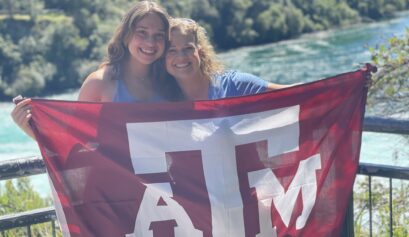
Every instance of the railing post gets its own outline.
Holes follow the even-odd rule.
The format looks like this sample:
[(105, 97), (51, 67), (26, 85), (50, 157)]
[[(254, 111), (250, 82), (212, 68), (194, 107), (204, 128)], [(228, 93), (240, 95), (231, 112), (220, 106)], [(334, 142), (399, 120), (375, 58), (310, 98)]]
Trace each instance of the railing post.
[(52, 229), (52, 236), (55, 237), (56, 237), (56, 230), (55, 221), (53, 220), (51, 221)]
[(369, 198), (368, 196), (369, 200), (369, 236), (372, 237), (372, 177), (370, 174), (368, 177), (368, 190)]
[(393, 196), (392, 192), (393, 192), (392, 182), (392, 178), (389, 178), (389, 231), (390, 237), (394, 236), (393, 235)]
[(353, 193), (352, 193), (350, 198), (346, 212), (346, 213), (343, 226), (342, 228), (342, 232), (341, 236), (346, 237), (354, 237), (354, 220), (353, 201)]
[(27, 228), (27, 236), (30, 237), (32, 236), (31, 231), (31, 225), (28, 225)]

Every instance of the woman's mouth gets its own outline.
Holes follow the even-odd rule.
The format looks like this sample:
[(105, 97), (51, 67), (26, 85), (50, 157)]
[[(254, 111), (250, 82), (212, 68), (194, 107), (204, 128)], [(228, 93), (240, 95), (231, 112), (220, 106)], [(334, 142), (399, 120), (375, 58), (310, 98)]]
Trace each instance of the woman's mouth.
[(156, 51), (152, 49), (148, 49), (140, 48), (140, 51), (145, 54), (150, 55), (154, 55)]
[(189, 63), (178, 63), (180, 64), (175, 64), (174, 66), (179, 69), (185, 68), (189, 66), (191, 64)]

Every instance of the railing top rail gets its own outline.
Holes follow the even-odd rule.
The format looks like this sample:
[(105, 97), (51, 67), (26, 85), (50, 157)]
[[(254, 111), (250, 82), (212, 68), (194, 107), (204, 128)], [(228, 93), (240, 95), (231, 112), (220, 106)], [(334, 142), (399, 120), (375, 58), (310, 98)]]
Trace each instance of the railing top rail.
[(29, 211), (27, 211), (15, 214), (11, 214), (2, 216), (0, 216), (0, 231), (2, 231), (18, 227), (21, 227), (35, 224), (42, 223), (54, 220), (56, 220), (56, 214), (53, 206), (50, 207), (47, 207)]
[[(32, 157), (13, 160), (4, 161), (0, 162), (0, 180), (4, 180), (16, 178), (26, 176), (40, 174), (45, 173), (46, 171), (44, 163), (41, 157), (36, 156)], [(383, 177), (409, 180), (409, 167), (403, 167), (387, 165), (364, 163), (360, 163), (357, 173), (366, 175)]]
[(358, 174), (373, 176), (388, 178), (400, 179), (409, 180), (409, 167), (403, 167), (386, 165), (374, 164), (364, 163), (360, 163), (359, 166), (357, 173)]
[(390, 118), (385, 118), (370, 116), (366, 116), (364, 119), (364, 125), (363, 130), (366, 131), (384, 133), (405, 134), (409, 134), (409, 120), (398, 119)]
[(11, 179), (19, 177), (41, 174), (46, 172), (45, 164), (41, 157), (37, 156), (32, 156), (34, 157), (30, 157), (10, 160), (0, 161), (0, 180), (4, 180)]
[[(44, 163), (40, 156), (34, 156), (32, 157), (16, 159), (12, 160), (0, 161), (0, 180), (12, 179), (18, 177), (34, 175), (43, 173), (46, 171)], [(384, 133), (405, 134), (409, 134), (409, 120), (403, 120), (388, 118), (384, 118), (367, 116), (364, 120), (364, 131), (379, 132)], [(377, 169), (377, 172), (373, 172), (374, 168), (372, 167), (366, 166), (357, 171), (368, 174), (372, 171), (371, 175), (377, 176), (381, 176), (389, 172), (387, 168)], [(408, 179), (407, 172), (408, 171), (402, 170), (402, 173), (399, 174), (402, 179)]]

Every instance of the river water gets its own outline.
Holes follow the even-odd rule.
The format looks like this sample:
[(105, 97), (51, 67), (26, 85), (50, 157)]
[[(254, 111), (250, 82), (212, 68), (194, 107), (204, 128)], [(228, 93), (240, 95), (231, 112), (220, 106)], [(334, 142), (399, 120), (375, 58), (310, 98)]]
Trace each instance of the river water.
[[(392, 20), (369, 24), (358, 25), (347, 28), (305, 35), (297, 39), (259, 46), (251, 47), (245, 47), (218, 54), (228, 66), (228, 67), (255, 74), (267, 80), (279, 83), (289, 83), (308, 82), (320, 79), (359, 68), (362, 64), (370, 60), (369, 48), (385, 42), (393, 35), (404, 35), (406, 27), (409, 27), (409, 13), (405, 13)], [(409, 140), (399, 135), (381, 134), (364, 132), (361, 153), (361, 162), (405, 166), (409, 166)], [(22, 133), (12, 121), (9, 115), (14, 105), (9, 102), (0, 102), (0, 161), (39, 155), (39, 150), (35, 142)], [(50, 192), (46, 175), (38, 175), (31, 178), (34, 187), (44, 196), (48, 196)], [(77, 96), (77, 91), (73, 91), (64, 94), (48, 97), (54, 99), (75, 100)], [(380, 113), (372, 109), (368, 109), (367, 114)], [(408, 114), (397, 114), (398, 117), (409, 117)]]

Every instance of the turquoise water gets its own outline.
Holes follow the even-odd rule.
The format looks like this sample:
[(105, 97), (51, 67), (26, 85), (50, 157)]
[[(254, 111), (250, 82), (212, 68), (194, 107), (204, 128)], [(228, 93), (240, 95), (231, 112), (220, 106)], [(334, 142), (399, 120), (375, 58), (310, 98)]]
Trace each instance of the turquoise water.
[(370, 61), (370, 54), (368, 48), (373, 47), (381, 43), (385, 43), (387, 39), (394, 35), (403, 35), (405, 32), (405, 27), (409, 27), (409, 13), (407, 13), (400, 18), (383, 22), (356, 26), (348, 28), (305, 35), (297, 39), (280, 42), (261, 46), (242, 48), (221, 54), (221, 56), (229, 66), (258, 75), (265, 79), (282, 83), (311, 81), (348, 71), (358, 68), (360, 64)]
[[(406, 27), (409, 27), (409, 14), (405, 13), (400, 17), (390, 21), (356, 26), (349, 28), (317, 33), (303, 36), (297, 39), (271, 44), (253, 47), (246, 47), (218, 54), (229, 67), (258, 75), (264, 79), (280, 83), (307, 82), (331, 76), (356, 69), (363, 63), (368, 62), (370, 58), (368, 48), (384, 42), (393, 35), (403, 35)], [(361, 155), (361, 162), (405, 166), (409, 166), (409, 139), (399, 135), (370, 133), (364, 132)], [(0, 102), (0, 161), (38, 155), (39, 151), (36, 143), (19, 130), (10, 117), (10, 113), (14, 105), (8, 102)], [(50, 194), (48, 181), (45, 175), (32, 176), (33, 186), (45, 196)], [(78, 96), (76, 91), (47, 98), (73, 100)], [(378, 111), (368, 111), (369, 114), (378, 114), (382, 112), (381, 106), (377, 106)], [(404, 114), (395, 114), (392, 116), (409, 118), (409, 113)]]

